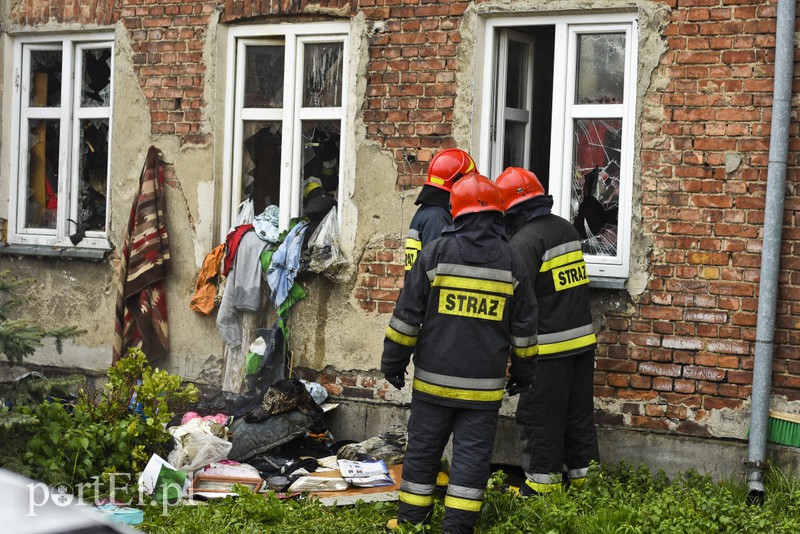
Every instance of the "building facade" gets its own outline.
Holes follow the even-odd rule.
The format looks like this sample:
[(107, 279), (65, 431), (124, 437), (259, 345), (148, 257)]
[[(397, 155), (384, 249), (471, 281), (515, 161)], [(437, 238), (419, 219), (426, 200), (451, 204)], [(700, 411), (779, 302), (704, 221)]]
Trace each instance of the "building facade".
[[(102, 372), (111, 364), (117, 272), (131, 205), (148, 147), (157, 146), (166, 162), (167, 215), (174, 271), (166, 280), (171, 349), (160, 365), (193, 381), (219, 385), (223, 367), (223, 344), (213, 318), (188, 309), (204, 256), (225, 239), (243, 199), (253, 199), (255, 212), (277, 204), (282, 229), (303, 212), (303, 189), (316, 161), (334, 162), (328, 192), (336, 197), (343, 252), (350, 266), (336, 281), (313, 275), (300, 277), (308, 297), (290, 310), (290, 347), (301, 375), (322, 382), (333, 396), (371, 414), (383, 410), (398, 419), (410, 393), (391, 390), (378, 371), (383, 335), (403, 280), (403, 241), (429, 161), (439, 149), (455, 146), (471, 151), (482, 173), (493, 178), (508, 164), (532, 169), (554, 197), (554, 211), (575, 223), (583, 234), (599, 345), (595, 376), (596, 418), (605, 429), (642, 432), (674, 440), (701, 438), (741, 443), (746, 438), (751, 397), (774, 83), (776, 0), (464, 1), (388, 0), (213, 1), (159, 0), (5, 0), (1, 11), (0, 215), (5, 221), (5, 246), (0, 251), (1, 268), (37, 280), (27, 310), (45, 325), (75, 324), (88, 330), (59, 353), (45, 345), (28, 364)], [(772, 408), (800, 413), (800, 280), (798, 96), (793, 95), (772, 376)], [(795, 45), (794, 88), (800, 84)]]

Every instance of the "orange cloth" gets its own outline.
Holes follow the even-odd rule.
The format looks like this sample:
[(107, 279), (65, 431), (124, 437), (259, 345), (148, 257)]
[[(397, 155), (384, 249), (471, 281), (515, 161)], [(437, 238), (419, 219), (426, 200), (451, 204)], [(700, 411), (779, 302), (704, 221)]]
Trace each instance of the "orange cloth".
[(225, 242), (216, 247), (206, 256), (196, 281), (195, 292), (190, 304), (190, 308), (196, 312), (204, 315), (208, 315), (214, 310), (217, 293), (217, 278), (220, 272), (220, 265), (225, 252)]

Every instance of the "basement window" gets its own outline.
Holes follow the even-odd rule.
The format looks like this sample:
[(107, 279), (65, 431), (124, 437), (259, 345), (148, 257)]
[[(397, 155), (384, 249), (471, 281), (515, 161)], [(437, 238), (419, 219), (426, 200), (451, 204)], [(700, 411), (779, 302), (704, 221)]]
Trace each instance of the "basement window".
[(15, 179), (10, 188), (10, 205), (8, 227), (8, 243), (20, 253), (38, 254), (38, 248), (75, 249), (110, 249), (107, 239), (113, 73), (113, 41), (108, 34), (43, 36), (19, 38), (14, 41), (14, 59), (12, 169)]
[(480, 128), (480, 167), (495, 177), (509, 165), (533, 170), (554, 200), (553, 212), (571, 221), (581, 236), (589, 275), (593, 286), (621, 287), (628, 276), (631, 232), (633, 163), (633, 139), (635, 116), (637, 28), (635, 14), (616, 13), (563, 16), (499, 17), (486, 19), (484, 70), (480, 122), (490, 127)]
[(321, 22), (287, 25), (250, 25), (229, 29), (226, 100), (225, 149), (221, 235), (225, 235), (235, 222), (240, 205), (250, 198), (256, 216), (271, 204), (279, 206), (279, 228), (286, 229), (291, 218), (302, 216), (303, 192), (320, 185), (333, 197), (341, 197), (339, 176), (344, 154), (344, 130), (347, 99), (345, 82), (348, 78), (348, 23)]

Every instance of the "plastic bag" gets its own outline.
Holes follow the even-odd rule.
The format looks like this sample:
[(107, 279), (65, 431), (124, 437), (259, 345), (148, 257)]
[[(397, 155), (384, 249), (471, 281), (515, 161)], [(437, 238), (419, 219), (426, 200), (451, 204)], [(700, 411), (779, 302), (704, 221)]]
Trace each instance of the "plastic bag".
[(178, 469), (186, 471), (195, 471), (209, 464), (226, 458), (233, 445), (230, 441), (216, 436), (211, 433), (210, 426), (196, 419), (184, 425), (167, 429), (173, 436), (175, 447), (168, 455), (168, 461)]
[(234, 230), (238, 226), (246, 224), (252, 224), (254, 221), (254, 204), (252, 199), (248, 198), (239, 204), (237, 210), (237, 214), (232, 227), (230, 230)]
[(324, 274), (334, 281), (348, 263), (341, 253), (338, 221), (336, 209), (331, 209), (311, 236), (308, 245), (308, 250), (310, 258), (308, 269), (312, 272)]

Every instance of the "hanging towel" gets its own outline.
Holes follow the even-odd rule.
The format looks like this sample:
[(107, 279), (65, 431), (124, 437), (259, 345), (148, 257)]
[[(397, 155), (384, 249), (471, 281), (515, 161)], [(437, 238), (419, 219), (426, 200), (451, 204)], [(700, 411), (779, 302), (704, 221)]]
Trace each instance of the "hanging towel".
[(139, 347), (151, 361), (161, 358), (169, 351), (169, 345), (165, 279), (172, 271), (166, 216), (166, 197), (164, 185), (164, 168), (161, 152), (152, 145), (148, 151), (145, 164), (140, 175), (138, 190), (134, 199), (120, 259), (112, 365), (127, 354), (127, 347)]

